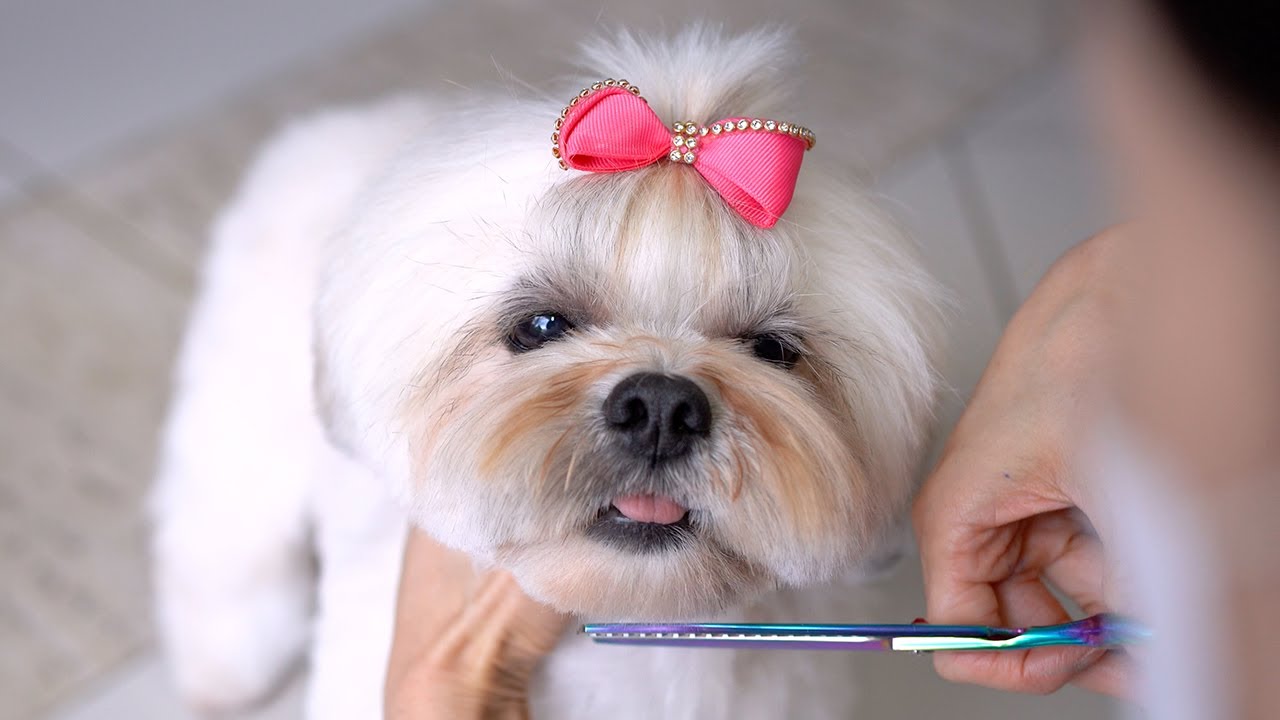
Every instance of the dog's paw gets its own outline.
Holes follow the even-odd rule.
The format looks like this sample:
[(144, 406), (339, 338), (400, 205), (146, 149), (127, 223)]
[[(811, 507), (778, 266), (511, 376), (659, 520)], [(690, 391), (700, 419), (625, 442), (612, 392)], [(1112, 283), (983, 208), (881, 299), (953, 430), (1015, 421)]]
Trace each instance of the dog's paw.
[(210, 667), (186, 670), (175, 682), (182, 704), (194, 716), (200, 718), (219, 718), (234, 717), (265, 704), (275, 695), (279, 679), (266, 684), (261, 677), (247, 678), (235, 672), (227, 672), (228, 668)]
[(174, 684), (184, 705), (199, 717), (218, 717), (255, 707), (269, 700), (291, 675), (296, 665), (300, 641), (271, 637), (271, 631), (263, 632), (257, 637), (247, 637), (241, 629), (219, 627), (221, 623), (215, 622), (197, 632), (184, 633), (181, 639), (170, 638), (168, 652)]

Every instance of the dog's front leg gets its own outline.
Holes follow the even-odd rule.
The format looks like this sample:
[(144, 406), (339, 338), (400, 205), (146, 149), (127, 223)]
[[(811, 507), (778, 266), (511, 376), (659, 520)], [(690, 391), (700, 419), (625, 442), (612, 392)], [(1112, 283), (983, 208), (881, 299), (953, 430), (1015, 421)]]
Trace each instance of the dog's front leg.
[(407, 528), (403, 513), (383, 492), (377, 478), (348, 462), (344, 468), (323, 478), (316, 492), (317, 549), (322, 559), (317, 619), (312, 653), (306, 717), (310, 720), (350, 720), (358, 718), (381, 718), (384, 682), (392, 635), (397, 590)]

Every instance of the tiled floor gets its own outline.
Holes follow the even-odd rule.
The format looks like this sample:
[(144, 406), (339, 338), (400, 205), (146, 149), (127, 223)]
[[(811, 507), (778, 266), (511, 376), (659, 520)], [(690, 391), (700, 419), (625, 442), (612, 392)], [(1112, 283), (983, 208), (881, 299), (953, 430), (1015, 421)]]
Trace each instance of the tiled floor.
[[(151, 467), (152, 431), (162, 409), (165, 377), (210, 215), (224, 200), (253, 147), (280, 119), (310, 108), (370, 96), (395, 87), (437, 88), (494, 74), (493, 65), (519, 66), (525, 79), (550, 78), (557, 59), (540, 39), (604, 19), (642, 25), (681, 20), (685, 4), (606, 2), (583, 14), (566, 0), (535, 11), (513, 0), (455, 3), (405, 18), (389, 31), (368, 30), (412, 3), (408, 0), (377, 0), (374, 11), (353, 19), (341, 9), (286, 34), (299, 2), (281, 3), (261, 28), (244, 35), (226, 22), (245, 2), (229, 2), (226, 16), (177, 18), (156, 0), (130, 0), (132, 11), (190, 39), (126, 52), (94, 82), (141, 78), (159, 85), (186, 77), (193, 87), (135, 112), (109, 107), (101, 128), (76, 125), (76, 117), (42, 129), (38, 113), (0, 109), (0, 529), (0, 578), (17, 592), (0, 593), (0, 718), (41, 717), (51, 706), (62, 720), (182, 717), (149, 644), (138, 502)], [(1070, 76), (1056, 65), (1036, 69), (1048, 42), (1046, 3), (1017, 0), (814, 0), (787, 6), (804, 46), (821, 59), (808, 74), (809, 83), (840, 83), (846, 93), (827, 93), (805, 113), (825, 130), (823, 147), (879, 176), (876, 186), (921, 241), (926, 262), (955, 295), (944, 424), (953, 422), (1013, 307), (1056, 254), (1110, 220), (1082, 132), (1081, 112)], [(921, 659), (875, 656), (864, 662), (868, 717), (1077, 718), (1107, 717), (1110, 705), (1081, 693), (1067, 692), (1048, 699), (1011, 697), (942, 683)], [(877, 592), (879, 620), (909, 618), (921, 612), (918, 568), (908, 562)], [(224, 67), (188, 71), (204, 37), (240, 38), (248, 54)], [(778, 18), (775, 2), (708, 0), (697, 5), (706, 17), (758, 3), (758, 19)], [(260, 717), (297, 718), (297, 689)], [(45, 23), (72, 0), (56, 0), (47, 18), (20, 27), (29, 47)], [(175, 57), (172, 71), (136, 70), (137, 57)], [(91, 97), (64, 91), (56, 102), (100, 104)], [(257, 89), (218, 101), (227, 88), (246, 82)], [(17, 32), (0, 21), (0, 68), (5, 67), (5, 34)], [(17, 81), (0, 69), (0, 97)], [(322, 58), (316, 65), (286, 69), (304, 57)], [(330, 51), (340, 35), (355, 44)], [(21, 140), (16, 159), (4, 151)], [(38, 47), (27, 56), (49, 59)]]

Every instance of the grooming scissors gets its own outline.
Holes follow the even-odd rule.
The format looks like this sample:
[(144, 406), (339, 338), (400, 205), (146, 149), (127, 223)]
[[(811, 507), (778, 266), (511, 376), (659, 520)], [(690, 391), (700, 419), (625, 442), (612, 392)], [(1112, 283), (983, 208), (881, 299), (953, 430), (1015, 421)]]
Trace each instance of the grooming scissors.
[(922, 652), (939, 651), (1012, 650), (1049, 646), (1114, 647), (1138, 642), (1149, 636), (1148, 631), (1131, 619), (1111, 614), (1097, 614), (1083, 619), (1057, 625), (1010, 628), (970, 625), (890, 624), (855, 625), (833, 624), (745, 624), (723, 623), (663, 624), (624, 623), (585, 625), (581, 631), (598, 644), (728, 648), (767, 648)]

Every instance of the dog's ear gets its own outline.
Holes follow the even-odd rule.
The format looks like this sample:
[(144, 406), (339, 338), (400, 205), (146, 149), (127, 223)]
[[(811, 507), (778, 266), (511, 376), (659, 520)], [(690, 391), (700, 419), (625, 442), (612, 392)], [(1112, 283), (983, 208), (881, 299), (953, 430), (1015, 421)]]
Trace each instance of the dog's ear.
[(320, 422), (326, 437), (332, 445), (347, 455), (354, 456), (353, 445), (350, 441), (349, 429), (351, 425), (350, 420), (342, 409), (342, 404), (326, 370), (325, 354), (317, 341), (312, 344), (312, 367), (313, 371), (312, 390), (315, 413)]

